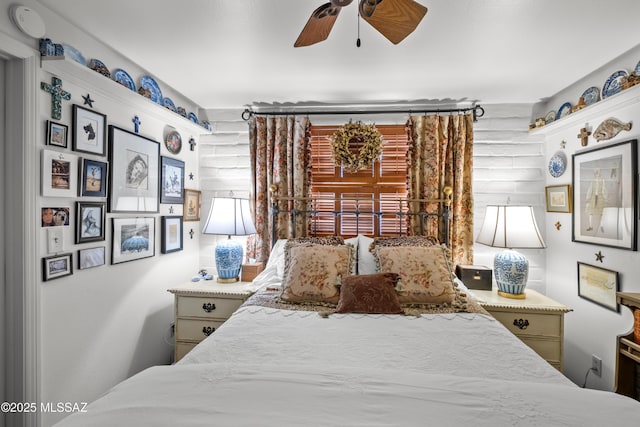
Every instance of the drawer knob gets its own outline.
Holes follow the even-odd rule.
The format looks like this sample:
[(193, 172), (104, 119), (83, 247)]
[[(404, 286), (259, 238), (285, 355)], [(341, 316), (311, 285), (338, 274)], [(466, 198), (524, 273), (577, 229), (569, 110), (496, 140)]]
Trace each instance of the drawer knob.
[(202, 307), (205, 312), (210, 313), (214, 310), (216, 309), (216, 305), (213, 303), (204, 303)]
[(208, 336), (215, 331), (215, 328), (210, 326), (207, 326), (203, 327), (202, 331), (205, 336)]
[(526, 319), (514, 319), (513, 325), (517, 327), (522, 330), (527, 329), (527, 328), (529, 325), (529, 321)]

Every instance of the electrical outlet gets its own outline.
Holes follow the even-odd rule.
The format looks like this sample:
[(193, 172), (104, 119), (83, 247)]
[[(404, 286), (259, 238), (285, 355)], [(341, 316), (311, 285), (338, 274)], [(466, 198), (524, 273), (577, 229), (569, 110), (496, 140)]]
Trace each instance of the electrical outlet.
[(594, 355), (592, 355), (592, 366), (591, 368), (597, 376), (601, 376), (602, 374), (602, 361), (598, 356)]
[(57, 253), (63, 251), (63, 232), (61, 227), (47, 228), (47, 249), (49, 254)]

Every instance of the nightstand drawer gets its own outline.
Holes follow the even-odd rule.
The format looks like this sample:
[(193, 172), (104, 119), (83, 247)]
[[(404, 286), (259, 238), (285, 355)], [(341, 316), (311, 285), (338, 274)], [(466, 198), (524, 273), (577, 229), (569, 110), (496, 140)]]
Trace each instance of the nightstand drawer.
[(193, 297), (181, 296), (177, 302), (177, 316), (182, 317), (194, 317), (226, 319), (242, 304), (243, 299), (218, 298), (198, 297)]
[(175, 347), (175, 361), (178, 361), (194, 348), (197, 344), (197, 343), (176, 342)]
[(561, 359), (561, 346), (559, 341), (551, 340), (539, 339), (528, 337), (521, 337), (521, 340), (530, 347), (538, 354), (549, 362), (559, 364)]
[(178, 318), (176, 324), (176, 340), (179, 341), (185, 340), (190, 341), (201, 341), (213, 333), (224, 321), (191, 319), (186, 319)]
[(498, 320), (504, 325), (513, 333), (519, 336), (537, 336), (560, 337), (562, 334), (562, 318), (557, 315), (533, 313), (521, 312), (516, 312), (489, 310), (492, 316)]

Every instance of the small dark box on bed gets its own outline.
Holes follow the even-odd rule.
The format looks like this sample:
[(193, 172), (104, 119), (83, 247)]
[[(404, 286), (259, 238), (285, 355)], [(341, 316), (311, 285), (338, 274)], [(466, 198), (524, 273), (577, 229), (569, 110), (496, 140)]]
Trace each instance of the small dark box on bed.
[(474, 265), (456, 265), (456, 275), (469, 289), (484, 290), (492, 290), (492, 270), (486, 266)]

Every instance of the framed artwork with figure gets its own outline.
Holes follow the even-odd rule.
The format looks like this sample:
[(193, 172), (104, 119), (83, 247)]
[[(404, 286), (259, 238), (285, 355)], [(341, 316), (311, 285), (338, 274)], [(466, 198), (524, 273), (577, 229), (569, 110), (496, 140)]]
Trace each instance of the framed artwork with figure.
[(102, 156), (106, 155), (106, 138), (107, 120), (105, 115), (93, 110), (74, 104), (73, 107), (73, 125), (72, 129), (73, 141), (73, 150)]
[(159, 212), (159, 181), (160, 143), (132, 132), (110, 125), (109, 130), (109, 179), (109, 195), (108, 200), (110, 212), (144, 212), (148, 213)]
[(572, 240), (576, 242), (589, 243), (637, 251), (637, 140), (629, 140), (579, 152), (573, 155), (573, 227)]

